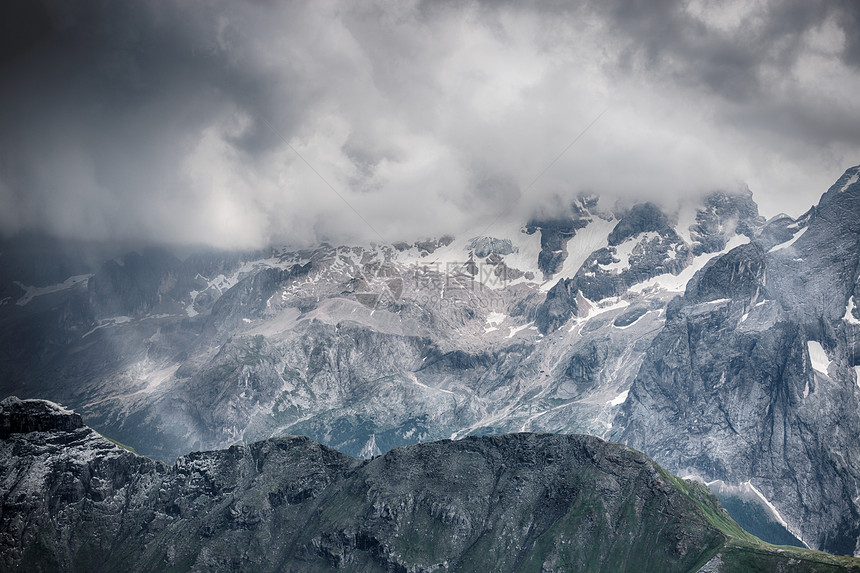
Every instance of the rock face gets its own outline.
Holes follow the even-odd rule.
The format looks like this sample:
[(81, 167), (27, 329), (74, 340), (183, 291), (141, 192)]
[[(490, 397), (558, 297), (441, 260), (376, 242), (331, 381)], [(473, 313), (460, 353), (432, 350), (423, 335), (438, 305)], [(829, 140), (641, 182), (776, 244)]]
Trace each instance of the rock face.
[(857, 570), (857, 562), (811, 553), (777, 552), (740, 530), (703, 486), (674, 478), (639, 452), (589, 436), (521, 434), (438, 442), (399, 448), (369, 461), (356, 460), (304, 437), (283, 437), (220, 451), (195, 453), (182, 457), (169, 467), (122, 449), (85, 426), (68, 423), (71, 413), (50, 403), (9, 398), (0, 403), (0, 417), (13, 429), (0, 442), (0, 501), (0, 557), (4, 570), (51, 571), (416, 571), (695, 571), (748, 571), (750, 567), (782, 567), (791, 564), (799, 571)]
[(4, 439), (13, 434), (36, 432), (65, 431), (71, 431), (83, 427), (83, 421), (79, 415), (54, 403), (46, 401), (37, 401), (23, 402), (11, 396), (0, 403), (0, 438)]
[(252, 253), (199, 252), (184, 258), (151, 248), (124, 255), (114, 245), (79, 255), (80, 246), (54, 246), (55, 252), (39, 255), (33, 244), (0, 242), (0, 395), (49, 398), (72, 406), (95, 428), (167, 464), (192, 450), (212, 450), (287, 434), (303, 434), (349, 455), (367, 457), (404, 445), (466, 436), (528, 431), (590, 434), (629, 442), (674, 471), (743, 489), (774, 522), (761, 531), (786, 526), (813, 548), (857, 552), (857, 434), (860, 279), (858, 275), (858, 169), (847, 171), (816, 207), (797, 220), (781, 215), (764, 224), (749, 193), (714, 193), (681, 205), (614, 203), (606, 197), (581, 197), (530, 222), (498, 220), (486, 236), (471, 235), (389, 245), (335, 246), (324, 244), (301, 250), (274, 247)]
[(696, 214), (695, 223), (689, 227), (692, 241), (693, 255), (722, 251), (731, 239), (733, 232), (752, 238), (761, 230), (764, 221), (758, 214), (758, 208), (752, 198), (752, 194), (748, 189), (743, 192), (734, 194), (729, 194), (722, 192), (716, 192), (706, 196), (704, 208), (698, 210)]
[(819, 205), (800, 221), (789, 223), (782, 216), (766, 227), (759, 240), (737, 248), (707, 264), (687, 285), (685, 295), (669, 303), (664, 330), (653, 340), (617, 421), (617, 439), (648, 452), (672, 471), (733, 483), (749, 482), (774, 503), (791, 532), (811, 546), (842, 554), (858, 553), (860, 533), (860, 460), (857, 364), (855, 331), (860, 322), (853, 313), (860, 258), (860, 188), (854, 167), (823, 196)]
[(550, 289), (544, 301), (537, 310), (535, 317), (535, 323), (539, 331), (544, 334), (553, 332), (566, 323), (578, 313), (577, 296), (578, 292), (573, 281), (563, 279)]
[[(308, 435), (352, 455), (422, 441), (493, 432), (529, 430), (605, 433), (614, 411), (606, 405), (629, 387), (647, 341), (655, 335), (672, 292), (650, 292), (633, 295), (615, 307), (603, 300), (585, 299), (575, 283), (542, 281), (541, 253), (563, 253), (554, 276), (571, 279), (585, 260), (605, 248), (619, 221), (593, 197), (579, 197), (558, 226), (547, 218), (522, 231), (520, 223), (492, 231), (500, 237), (451, 238), (390, 246), (336, 247), (325, 245), (302, 251), (271, 249), (256, 253), (199, 253), (182, 260), (151, 248), (80, 268), (93, 271), (78, 281), (47, 284), (42, 271), (6, 283), (9, 295), (0, 300), (0, 390), (28, 397), (46, 396), (76, 407), (97, 427), (150, 456), (169, 462), (192, 449), (210, 449), (285, 433)], [(598, 343), (608, 351), (588, 382), (570, 376), (569, 362)], [(642, 241), (640, 251), (628, 258), (641, 268), (659, 242), (644, 239), (650, 232), (625, 223), (625, 241)], [(613, 323), (623, 304), (641, 309), (634, 321)], [(671, 217), (661, 215), (657, 227), (668, 236), (679, 236), (665, 226)], [(633, 275), (619, 262), (605, 274)], [(652, 277), (670, 267), (663, 265), (642, 276)]]
[(559, 216), (535, 219), (531, 220), (525, 227), (525, 231), (530, 234), (539, 232), (541, 250), (538, 257), (538, 267), (543, 274), (545, 278), (551, 278), (562, 269), (562, 265), (569, 255), (567, 248), (569, 241), (576, 235), (577, 231), (586, 228), (598, 215), (595, 208), (598, 204), (598, 197), (581, 194), (570, 206), (570, 212), (564, 216)]
[(490, 237), (480, 237), (472, 240), (470, 244), (475, 256), (479, 258), (484, 258), (493, 254), (502, 255), (513, 254), (515, 250), (510, 240), (504, 239), (498, 239)]
[[(678, 275), (693, 262), (694, 257), (723, 250), (734, 233), (752, 238), (763, 222), (750, 195), (733, 196), (715, 192), (706, 198), (704, 208), (697, 211), (695, 223), (685, 230), (671, 226), (669, 218), (657, 205), (650, 203), (635, 205), (624, 213), (607, 238), (607, 245), (595, 251), (586, 259), (573, 277), (560, 280), (550, 291), (538, 312), (536, 320), (540, 332), (546, 334), (580, 313), (574, 297), (577, 292), (590, 301), (598, 301), (626, 294), (631, 287), (662, 275)], [(678, 232), (690, 233), (691, 244), (685, 241)]]

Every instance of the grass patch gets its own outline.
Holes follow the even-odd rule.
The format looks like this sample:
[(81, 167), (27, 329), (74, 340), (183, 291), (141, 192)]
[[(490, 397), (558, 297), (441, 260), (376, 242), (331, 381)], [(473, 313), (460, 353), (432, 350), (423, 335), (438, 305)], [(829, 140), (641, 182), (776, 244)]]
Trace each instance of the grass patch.
[(134, 454), (139, 455), (133, 447), (124, 444), (120, 442), (102, 434), (99, 434), (100, 436), (114, 444)]

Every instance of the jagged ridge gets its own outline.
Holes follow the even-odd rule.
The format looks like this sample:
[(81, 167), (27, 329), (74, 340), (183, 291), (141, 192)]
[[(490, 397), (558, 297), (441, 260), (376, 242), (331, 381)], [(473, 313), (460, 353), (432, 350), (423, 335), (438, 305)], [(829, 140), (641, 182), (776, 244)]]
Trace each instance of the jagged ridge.
[(292, 436), (181, 457), (172, 467), (143, 458), (112, 444), (84, 425), (69, 424), (70, 412), (43, 401), (9, 398), (0, 403), (0, 418), (23, 432), (10, 431), (0, 444), (0, 495), (4, 504), (0, 526), (0, 556), (6, 570), (112, 571), (325, 571), (333, 569), (373, 571), (695, 571), (747, 571), (750, 565), (767, 568), (791, 564), (799, 571), (860, 570), (855, 561), (802, 551), (774, 549), (740, 530), (703, 486), (674, 478), (638, 451), (583, 435), (518, 434), (429, 443), (399, 448), (367, 462), (357, 460), (303, 437)]

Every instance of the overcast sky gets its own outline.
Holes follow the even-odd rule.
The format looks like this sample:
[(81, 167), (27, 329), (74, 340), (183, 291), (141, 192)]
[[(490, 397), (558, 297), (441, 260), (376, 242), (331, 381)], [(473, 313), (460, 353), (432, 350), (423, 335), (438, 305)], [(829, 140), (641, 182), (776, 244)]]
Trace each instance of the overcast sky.
[[(36, 230), (83, 239), (135, 239), (247, 248), (275, 241), (301, 245), (318, 241), (393, 240), (476, 230), (504, 212), (520, 217), (584, 191), (624, 197), (669, 198), (749, 185), (764, 215), (803, 213), (846, 169), (860, 161), (860, 3), (800, 0), (773, 2), (551, 2), (525, 8), (514, 2), (238, 2), (234, 0), (132, 2), (11, 0), (0, 11), (0, 232)], [(581, 134), (580, 138), (529, 188), (536, 176)]]

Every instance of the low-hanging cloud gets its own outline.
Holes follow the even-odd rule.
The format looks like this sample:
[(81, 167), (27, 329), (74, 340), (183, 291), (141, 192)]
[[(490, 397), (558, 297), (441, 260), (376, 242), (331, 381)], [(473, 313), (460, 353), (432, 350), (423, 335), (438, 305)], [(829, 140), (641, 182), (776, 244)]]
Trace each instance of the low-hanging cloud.
[[(300, 245), (322, 241), (395, 240), (482, 228), (500, 216), (523, 217), (556, 198), (586, 191), (621, 196), (671, 197), (748, 184), (766, 214), (803, 212), (847, 166), (860, 163), (860, 18), (854, 2), (589, 2), (522, 7), (516, 3), (367, 2), (234, 2), (229, 0), (141, 3), (87, 1), (71, 2), (6, 2), (0, 56), (4, 88), (0, 93), (0, 232), (41, 231), (64, 237), (252, 247), (275, 241)], [(604, 110), (599, 120), (533, 185), (534, 178)]]

